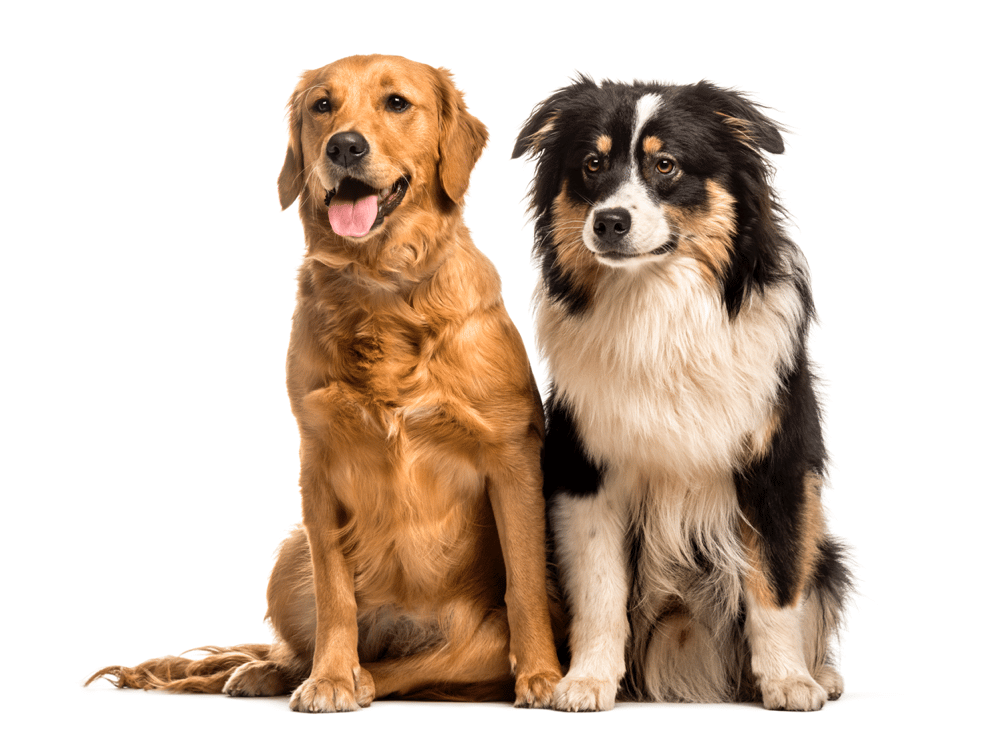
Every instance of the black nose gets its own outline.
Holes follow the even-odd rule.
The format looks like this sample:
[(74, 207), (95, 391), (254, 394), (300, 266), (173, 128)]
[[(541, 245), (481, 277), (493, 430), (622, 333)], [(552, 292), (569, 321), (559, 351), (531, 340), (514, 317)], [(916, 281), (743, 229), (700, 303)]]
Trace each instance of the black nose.
[(326, 148), (328, 156), (334, 163), (346, 167), (350, 166), (362, 159), (369, 152), (369, 144), (361, 134), (351, 131), (334, 134), (328, 142)]
[(628, 210), (620, 208), (598, 210), (594, 215), (593, 228), (594, 233), (605, 242), (612, 243), (618, 242), (627, 235), (631, 227), (631, 216)]

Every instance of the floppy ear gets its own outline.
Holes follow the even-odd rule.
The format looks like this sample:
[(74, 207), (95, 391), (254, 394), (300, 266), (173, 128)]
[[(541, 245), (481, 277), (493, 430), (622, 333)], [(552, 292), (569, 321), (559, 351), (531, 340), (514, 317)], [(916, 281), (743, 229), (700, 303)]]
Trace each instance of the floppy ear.
[(301, 144), (302, 114), (300, 104), (301, 97), (306, 88), (306, 77), (303, 76), (292, 95), (288, 104), (289, 142), (284, 163), (278, 178), (278, 185), (279, 197), (282, 210), (286, 209), (298, 198), (304, 187), (304, 168), (302, 148)]
[(529, 152), (531, 156), (536, 156), (545, 148), (548, 138), (555, 134), (560, 115), (566, 94), (566, 88), (553, 95), (548, 99), (538, 105), (523, 126), (516, 140), (512, 158), (518, 158)]
[(565, 110), (575, 101), (589, 92), (599, 89), (597, 85), (589, 76), (579, 74), (572, 84), (557, 91), (550, 98), (538, 104), (523, 126), (514, 146), (512, 158), (518, 158), (531, 151), (530, 156), (537, 156), (544, 150), (558, 141), (558, 126)]
[(739, 92), (714, 86), (703, 80), (698, 86), (709, 92), (717, 114), (737, 139), (754, 149), (762, 149), (774, 154), (782, 154), (785, 148), (779, 125), (761, 112), (759, 107)]
[(450, 72), (443, 68), (435, 69), (437, 93), (440, 105), (439, 126), (439, 157), (438, 170), (441, 183), (448, 197), (456, 204), (460, 203), (468, 187), (472, 170), (482, 153), (488, 138), (488, 131), (484, 124), (467, 111), (462, 94), (454, 86)]
[(511, 158), (519, 158), (530, 151), (532, 156), (537, 156), (546, 146), (546, 137), (555, 133), (560, 114), (559, 103), (561, 96), (557, 94), (538, 105), (523, 127), (517, 138)]

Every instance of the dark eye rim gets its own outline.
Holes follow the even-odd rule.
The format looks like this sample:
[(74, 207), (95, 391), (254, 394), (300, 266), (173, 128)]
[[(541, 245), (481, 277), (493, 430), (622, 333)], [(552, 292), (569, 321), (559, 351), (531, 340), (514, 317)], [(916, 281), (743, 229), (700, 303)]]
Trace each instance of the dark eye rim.
[(313, 111), (321, 114), (332, 112), (332, 103), (328, 97), (324, 97), (317, 100), (312, 106)]
[(590, 174), (594, 174), (600, 171), (603, 164), (601, 158), (595, 155), (590, 155), (584, 159), (584, 171)]
[(386, 108), (391, 111), (401, 113), (409, 109), (413, 105), (406, 98), (398, 94), (391, 94), (386, 99)]

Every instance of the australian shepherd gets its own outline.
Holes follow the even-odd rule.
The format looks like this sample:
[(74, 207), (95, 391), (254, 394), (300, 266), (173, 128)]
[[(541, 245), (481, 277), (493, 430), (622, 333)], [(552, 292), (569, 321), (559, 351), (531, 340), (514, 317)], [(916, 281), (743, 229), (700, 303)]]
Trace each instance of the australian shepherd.
[(552, 378), (544, 453), (545, 493), (562, 589), (570, 611), (570, 669), (555, 690), (555, 706), (572, 711), (611, 709), (617, 695), (636, 699), (703, 702), (759, 700), (769, 709), (817, 710), (844, 690), (830, 650), (851, 583), (841, 545), (827, 533), (821, 499), (826, 456), (806, 341), (814, 312), (806, 261), (785, 232), (765, 153), (783, 152), (780, 128), (742, 95), (705, 82), (692, 85), (599, 83), (583, 77), (538, 106), (519, 135), (513, 157), (528, 155), (538, 160), (531, 198), (541, 279), (537, 295), (539, 344)]

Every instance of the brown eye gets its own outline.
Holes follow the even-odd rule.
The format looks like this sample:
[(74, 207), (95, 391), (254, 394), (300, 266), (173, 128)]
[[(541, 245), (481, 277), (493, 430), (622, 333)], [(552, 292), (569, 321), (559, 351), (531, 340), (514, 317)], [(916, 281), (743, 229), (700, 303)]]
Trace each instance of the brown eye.
[(389, 96), (386, 102), (386, 107), (391, 111), (399, 113), (406, 111), (412, 105), (406, 99), (399, 95), (394, 94)]
[(668, 159), (662, 159), (657, 162), (656, 170), (662, 174), (668, 174), (674, 171), (675, 166), (673, 161)]
[(314, 103), (312, 108), (315, 112), (320, 113), (325, 113), (330, 112), (332, 108), (330, 100), (327, 98), (323, 98)]
[(601, 166), (601, 162), (600, 158), (596, 157), (589, 157), (585, 162), (585, 167), (587, 171), (591, 173), (595, 173), (600, 170)]

